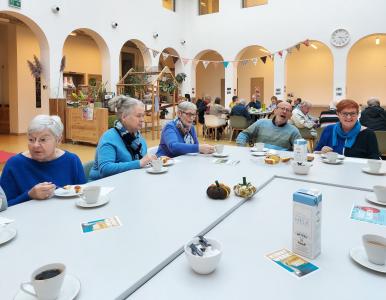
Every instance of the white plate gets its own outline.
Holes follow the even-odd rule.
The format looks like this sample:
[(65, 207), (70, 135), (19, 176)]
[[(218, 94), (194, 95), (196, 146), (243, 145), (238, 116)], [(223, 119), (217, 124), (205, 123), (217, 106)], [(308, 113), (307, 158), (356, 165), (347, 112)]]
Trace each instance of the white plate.
[[(59, 296), (56, 300), (70, 300), (75, 299), (75, 298), (78, 294), (80, 290), (81, 286), (79, 279), (72, 275), (66, 275), (64, 278), (63, 284), (60, 295)], [(15, 300), (37, 300), (37, 298), (26, 293), (20, 289), (14, 299)], [(33, 292), (32, 289), (31, 287), (31, 292)]]
[(255, 147), (252, 147), (250, 150), (250, 151), (255, 152), (266, 152), (270, 149), (266, 148), (262, 148), (264, 149), (262, 151), (258, 151)]
[[(337, 159), (342, 160), (346, 159), (345, 158), (345, 156), (340, 154), (338, 154)], [(327, 158), (326, 154), (322, 153), (324, 154), (321, 154), (321, 157), (325, 159)]]
[(73, 197), (78, 196), (82, 194), (83, 194), (82, 190), (78, 193), (77, 194), (72, 186), (71, 189), (69, 189), (59, 188), (54, 191), (54, 195), (58, 197)]
[(215, 157), (224, 158), (224, 157), (228, 157), (230, 155), (227, 153), (213, 153), (212, 155)]
[(385, 171), (373, 172), (375, 171), (370, 171), (369, 167), (364, 167), (363, 166), (362, 171), (368, 174), (377, 175), (386, 175), (386, 172)]
[(335, 165), (342, 164), (343, 162), (343, 160), (342, 159), (338, 159), (334, 162), (332, 162), (325, 158), (322, 158), (322, 161), (327, 164), (331, 164)]
[(359, 246), (352, 248), (350, 251), (350, 255), (353, 260), (359, 264), (367, 268), (378, 272), (385, 273), (386, 273), (386, 265), (379, 265), (369, 262), (364, 248), (360, 246)]
[(0, 227), (0, 244), (3, 244), (11, 240), (16, 236), (17, 232), (16, 228), (13, 227), (8, 225), (3, 226), (5, 227)]
[(150, 168), (146, 169), (146, 172), (153, 174), (160, 174), (168, 171), (168, 168), (166, 167), (162, 167), (161, 170), (157, 171), (156, 171), (152, 168)]
[(262, 151), (259, 151), (255, 152), (250, 153), (254, 156), (264, 156), (268, 153), (263, 151)]
[(375, 194), (373, 193), (371, 194), (367, 194), (365, 197), (366, 200), (370, 202), (384, 206), (386, 206), (386, 202), (382, 202), (378, 201)]
[(91, 208), (100, 206), (104, 205), (110, 201), (109, 197), (105, 195), (106, 196), (101, 196), (99, 200), (95, 203), (90, 204), (86, 203), (84, 199), (81, 198), (76, 201), (76, 205), (80, 207), (87, 208)]

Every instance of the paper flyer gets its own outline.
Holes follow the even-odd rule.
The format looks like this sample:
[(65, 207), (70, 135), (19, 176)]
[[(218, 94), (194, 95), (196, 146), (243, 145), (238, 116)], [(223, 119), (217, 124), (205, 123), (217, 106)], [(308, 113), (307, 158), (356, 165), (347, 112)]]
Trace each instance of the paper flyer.
[(120, 227), (121, 223), (118, 217), (116, 216), (115, 216), (110, 218), (100, 219), (97, 220), (84, 223), (81, 224), (82, 229), (83, 233), (86, 233), (108, 228), (113, 227)]
[(237, 160), (233, 160), (225, 158), (219, 158), (212, 161), (216, 164), (221, 164), (232, 165), (236, 165), (241, 161)]
[(298, 277), (302, 277), (315, 271), (319, 269), (318, 267), (299, 256), (292, 252), (286, 249), (280, 249), (265, 256), (275, 263), (293, 274)]
[(382, 225), (386, 225), (386, 210), (378, 208), (367, 206), (354, 205), (351, 212), (351, 219), (356, 220), (362, 221), (375, 224)]

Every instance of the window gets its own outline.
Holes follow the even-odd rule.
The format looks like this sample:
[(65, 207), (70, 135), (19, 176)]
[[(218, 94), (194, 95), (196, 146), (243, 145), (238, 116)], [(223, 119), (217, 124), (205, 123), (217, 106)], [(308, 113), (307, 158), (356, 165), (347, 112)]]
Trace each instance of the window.
[(167, 10), (175, 11), (175, 0), (162, 0), (162, 4), (164, 8), (169, 9)]
[(203, 15), (208, 14), (219, 12), (219, 0), (198, 0), (199, 4), (199, 15)]
[(242, 7), (245, 8), (251, 7), (255, 6), (264, 5), (268, 3), (268, 0), (242, 0)]

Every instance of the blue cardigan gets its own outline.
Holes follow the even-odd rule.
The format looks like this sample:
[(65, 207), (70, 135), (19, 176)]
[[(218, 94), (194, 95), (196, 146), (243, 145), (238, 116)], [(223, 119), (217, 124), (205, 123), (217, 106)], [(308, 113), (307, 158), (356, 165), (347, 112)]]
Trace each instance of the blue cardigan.
[[(91, 180), (95, 180), (130, 170), (140, 168), (140, 160), (132, 160), (132, 157), (130, 153), (127, 149), (121, 137), (115, 129), (116, 128), (111, 128), (104, 133), (100, 139), (96, 150), (95, 161), (89, 175)], [(147, 147), (146, 142), (140, 134), (140, 141), (142, 145), (141, 152), (142, 156), (145, 156), (147, 152)]]
[(51, 161), (45, 162), (38, 162), (19, 153), (8, 160), (1, 175), (0, 184), (4, 191), (7, 197), (8, 205), (10, 206), (31, 200), (28, 194), (29, 190), (37, 184), (44, 182), (51, 182), (57, 186), (80, 184), (86, 183), (86, 179), (80, 159), (74, 154), (66, 151), (63, 155)]
[(163, 156), (174, 157), (185, 154), (190, 153), (199, 153), (199, 146), (196, 132), (193, 125), (190, 132), (194, 140), (194, 144), (187, 144), (184, 142), (184, 138), (182, 134), (176, 126), (176, 124), (173, 120), (166, 125), (162, 131), (160, 142), (156, 156)]

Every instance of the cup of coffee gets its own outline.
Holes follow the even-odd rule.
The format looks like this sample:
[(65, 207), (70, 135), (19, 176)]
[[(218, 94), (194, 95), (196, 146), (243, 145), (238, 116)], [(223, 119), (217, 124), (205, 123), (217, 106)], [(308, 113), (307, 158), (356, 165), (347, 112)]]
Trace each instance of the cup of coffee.
[(256, 143), (254, 145), (254, 149), (255, 147), (256, 151), (262, 151), (264, 150), (264, 146), (265, 144), (261, 142)]
[(215, 147), (216, 153), (221, 154), (222, 154), (224, 149), (224, 145), (218, 144), (219, 145), (215, 145)]
[(81, 196), (84, 201), (88, 204), (93, 204), (97, 202), (98, 202), (99, 198), (100, 198), (101, 188), (100, 186), (85, 186), (83, 190), (83, 195)]
[[(66, 269), (64, 264), (58, 263), (53, 263), (41, 267), (34, 271), (31, 276), (31, 281), (29, 282), (22, 283), (20, 287), (26, 293), (33, 296), (40, 300), (52, 300), (57, 299), (60, 293), (64, 278)], [(30, 286), (33, 288), (26, 288)], [(34, 292), (30, 291), (33, 290)]]
[(379, 265), (384, 265), (386, 261), (386, 238), (383, 237), (378, 235), (368, 234), (364, 234), (366, 235), (363, 235), (362, 239), (367, 256), (369, 261), (372, 263)]
[(386, 186), (378, 185), (374, 185), (373, 188), (375, 194), (378, 201), (381, 202), (386, 203)]
[(332, 163), (335, 163), (338, 157), (338, 153), (334, 152), (328, 152), (325, 154), (328, 161)]
[(368, 161), (367, 159), (367, 164), (370, 171), (372, 172), (376, 172), (376, 173), (380, 171), (382, 165), (382, 161), (381, 160), (377, 160), (369, 159)]
[(157, 172), (161, 171), (162, 167), (163, 167), (163, 163), (162, 160), (158, 159), (154, 160), (152, 160), (151, 163), (153, 171)]

